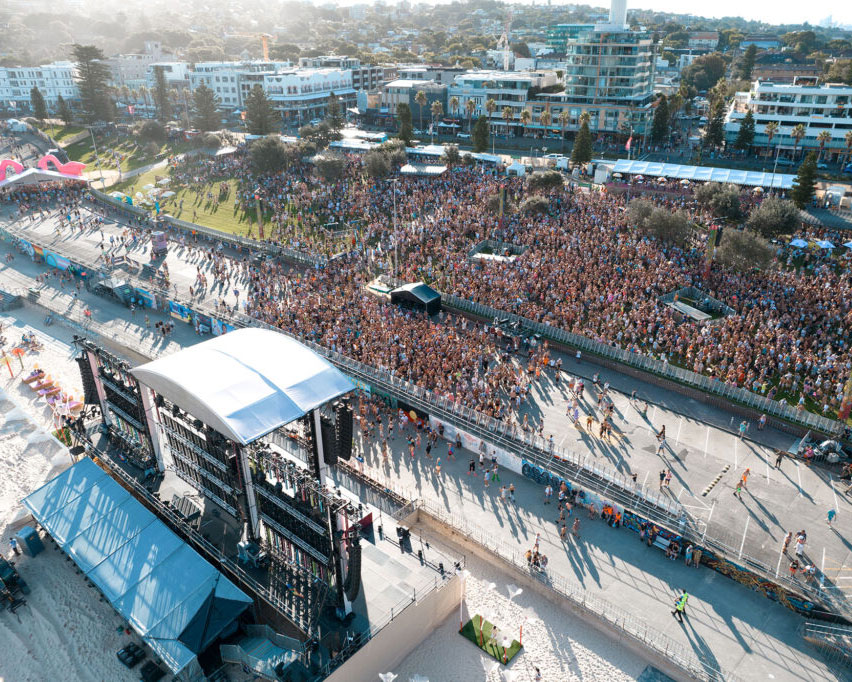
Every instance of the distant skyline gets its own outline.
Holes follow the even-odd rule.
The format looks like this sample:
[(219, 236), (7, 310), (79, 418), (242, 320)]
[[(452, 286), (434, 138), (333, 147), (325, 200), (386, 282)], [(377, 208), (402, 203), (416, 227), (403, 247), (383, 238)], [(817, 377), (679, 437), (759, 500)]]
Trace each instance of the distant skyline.
[(845, 24), (852, 25), (852, 3), (839, 0), (817, 1), (812, 5), (791, 0), (714, 0), (706, 4), (698, 3), (686, 3), (681, 0), (628, 0), (628, 9), (649, 9), (657, 11), (680, 13), (695, 13), (696, 15), (717, 18), (728, 16), (738, 16), (750, 20), (759, 20), (774, 24), (790, 24), (807, 22), (813, 25), (819, 25), (826, 17), (831, 16), (834, 24)]

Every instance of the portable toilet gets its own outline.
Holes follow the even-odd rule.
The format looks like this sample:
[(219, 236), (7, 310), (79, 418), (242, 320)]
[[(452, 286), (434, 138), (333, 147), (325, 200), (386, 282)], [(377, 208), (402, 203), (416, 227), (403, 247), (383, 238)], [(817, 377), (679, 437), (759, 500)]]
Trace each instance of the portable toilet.
[(33, 557), (44, 550), (44, 546), (37, 531), (32, 526), (24, 526), (16, 535), (16, 537), (19, 547), (23, 553), (28, 556)]

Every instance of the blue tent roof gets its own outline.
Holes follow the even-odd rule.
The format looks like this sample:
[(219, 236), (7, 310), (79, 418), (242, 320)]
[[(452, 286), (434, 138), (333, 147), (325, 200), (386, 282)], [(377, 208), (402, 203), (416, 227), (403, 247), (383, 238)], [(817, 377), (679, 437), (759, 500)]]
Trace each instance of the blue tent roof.
[(747, 171), (717, 167), (695, 166), (621, 159), (617, 161), (612, 172), (701, 181), (710, 181), (752, 186), (772, 187), (786, 189), (791, 188), (795, 175), (790, 174)]
[(174, 673), (180, 672), (251, 604), (252, 600), (175, 534), (89, 458), (83, 459), (24, 499), (23, 503), (70, 557)]

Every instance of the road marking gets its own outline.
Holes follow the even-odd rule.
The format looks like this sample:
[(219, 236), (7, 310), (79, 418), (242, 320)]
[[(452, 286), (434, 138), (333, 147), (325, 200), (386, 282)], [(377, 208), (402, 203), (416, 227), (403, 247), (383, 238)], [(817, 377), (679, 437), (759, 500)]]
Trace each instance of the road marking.
[(766, 465), (766, 478), (768, 485), (770, 482), (770, 470), (769, 466), (768, 457), (765, 463)]
[(677, 500), (679, 501), (681, 496), (685, 489), (685, 488), (686, 487), (682, 486), (680, 491), (677, 496)]
[(798, 463), (796, 463), (796, 468), (798, 480), (799, 494), (799, 495), (803, 495), (803, 491), (801, 479), (801, 474), (800, 467)]
[(714, 500), (711, 509), (710, 513), (707, 519), (704, 532), (702, 535), (702, 539), (701, 543), (703, 546), (709, 524), (711, 520), (713, 513), (715, 509), (716, 500)]
[(740, 549), (739, 551), (738, 560), (741, 559), (744, 547), (744, 545), (751, 516), (750, 515), (746, 517), (746, 522), (744, 530)]
[(682, 424), (683, 422), (683, 418), (680, 418), (678, 426), (677, 435), (676, 434), (675, 444), (679, 444), (679, 439), (681, 431)]
[(830, 474), (830, 484), (831, 488), (834, 498), (834, 509), (836, 516), (839, 512), (839, 506), (835, 488), (833, 479), (833, 475)]
[(738, 455), (737, 451), (738, 443), (738, 438), (737, 440), (735, 436), (734, 449), (734, 468), (738, 470)]
[(704, 448), (704, 454), (706, 460), (708, 453), (709, 442), (710, 428), (711, 427), (707, 426), (706, 431), (705, 443)]
[(779, 556), (778, 563), (776, 567), (775, 576), (777, 578), (779, 574), (781, 562), (784, 555), (783, 551), (779, 552)]
[(649, 474), (649, 472), (646, 471), (646, 474), (644, 479), (643, 480), (643, 485), (642, 483), (643, 490), (646, 486), (647, 481)]

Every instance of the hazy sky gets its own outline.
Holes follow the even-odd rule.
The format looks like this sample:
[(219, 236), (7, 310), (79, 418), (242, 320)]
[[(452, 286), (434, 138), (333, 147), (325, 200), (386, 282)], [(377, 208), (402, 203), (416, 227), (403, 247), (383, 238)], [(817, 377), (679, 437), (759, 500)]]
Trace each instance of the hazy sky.
[(747, 19), (762, 20), (772, 23), (802, 23), (806, 21), (814, 25), (818, 24), (825, 18), (831, 14), (834, 23), (852, 24), (852, 3), (847, 0), (815, 0), (809, 3), (798, 0), (714, 0), (704, 3), (680, 0), (628, 0), (628, 8), (641, 8), (682, 13), (692, 12), (702, 16), (722, 17), (727, 16), (741, 16)]

